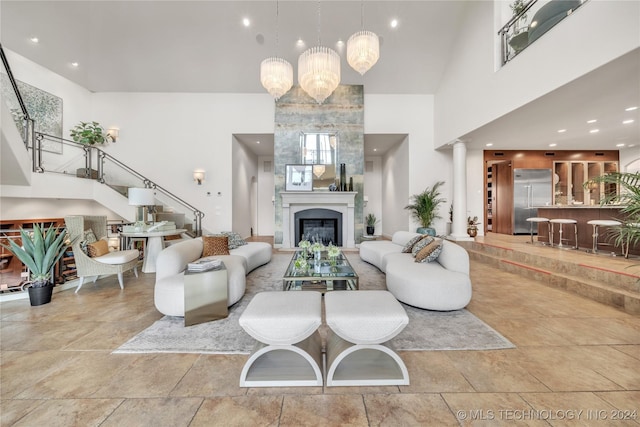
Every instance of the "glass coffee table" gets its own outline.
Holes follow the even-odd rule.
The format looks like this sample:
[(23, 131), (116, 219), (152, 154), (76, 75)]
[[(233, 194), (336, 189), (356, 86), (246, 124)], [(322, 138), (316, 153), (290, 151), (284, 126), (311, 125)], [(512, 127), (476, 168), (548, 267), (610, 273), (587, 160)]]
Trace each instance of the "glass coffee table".
[(326, 251), (321, 252), (321, 256), (319, 260), (314, 259), (312, 254), (306, 260), (307, 267), (300, 267), (300, 261), (296, 267), (296, 260), (304, 257), (302, 251), (296, 251), (293, 256), (285, 272), (283, 279), (283, 291), (296, 290), (309, 290), (322, 291), (345, 290), (358, 290), (359, 286), (359, 277), (343, 253), (338, 256), (335, 261), (328, 259)]

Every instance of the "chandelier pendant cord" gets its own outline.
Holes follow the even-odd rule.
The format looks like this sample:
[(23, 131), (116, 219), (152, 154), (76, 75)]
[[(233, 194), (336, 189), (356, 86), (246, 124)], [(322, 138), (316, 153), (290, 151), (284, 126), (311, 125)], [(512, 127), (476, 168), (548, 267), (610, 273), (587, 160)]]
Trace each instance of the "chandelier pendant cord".
[(318, 0), (317, 6), (318, 16), (318, 46), (321, 46), (321, 9), (320, 0)]

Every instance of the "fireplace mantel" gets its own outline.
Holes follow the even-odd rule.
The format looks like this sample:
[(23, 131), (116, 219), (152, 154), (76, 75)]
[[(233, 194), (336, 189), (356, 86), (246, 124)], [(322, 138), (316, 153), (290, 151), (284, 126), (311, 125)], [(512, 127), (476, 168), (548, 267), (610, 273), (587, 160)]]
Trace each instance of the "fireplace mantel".
[(355, 192), (343, 192), (316, 191), (312, 192), (280, 192), (282, 203), (283, 212), (282, 216), (283, 224), (283, 235), (282, 248), (291, 248), (295, 247), (295, 230), (294, 217), (296, 213), (305, 210), (315, 208), (321, 208), (333, 210), (342, 213), (343, 222), (342, 229), (342, 237), (343, 247), (351, 248), (355, 248), (355, 196), (359, 193)]

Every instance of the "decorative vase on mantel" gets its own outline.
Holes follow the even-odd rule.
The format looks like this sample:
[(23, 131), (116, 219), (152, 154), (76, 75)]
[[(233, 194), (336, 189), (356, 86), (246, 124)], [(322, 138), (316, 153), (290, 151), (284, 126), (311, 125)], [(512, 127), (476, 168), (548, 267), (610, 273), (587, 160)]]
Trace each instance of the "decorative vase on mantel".
[(340, 165), (340, 191), (347, 191), (346, 169), (346, 164), (342, 163)]

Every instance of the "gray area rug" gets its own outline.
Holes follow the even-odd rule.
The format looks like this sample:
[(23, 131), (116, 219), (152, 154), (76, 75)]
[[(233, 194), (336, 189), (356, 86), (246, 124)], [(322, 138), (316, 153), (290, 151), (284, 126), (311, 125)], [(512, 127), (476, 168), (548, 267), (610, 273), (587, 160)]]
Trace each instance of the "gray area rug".
[[(247, 290), (245, 296), (230, 309), (228, 318), (184, 328), (184, 318), (165, 316), (118, 348), (114, 353), (193, 353), (216, 354), (250, 354), (256, 342), (239, 326), (238, 319), (254, 295), (259, 292), (282, 290), (282, 277), (292, 254), (274, 254), (272, 261), (268, 264), (258, 268), (247, 276)], [(450, 312), (435, 312), (403, 305), (409, 317), (409, 324), (401, 333), (388, 343), (395, 350), (427, 351), (432, 350), (481, 350), (515, 348), (513, 344), (488, 325), (466, 310)], [(377, 268), (360, 260), (359, 255), (355, 252), (346, 254), (360, 278), (360, 289), (386, 289), (384, 276)], [(321, 329), (321, 336), (325, 336), (326, 332)]]

